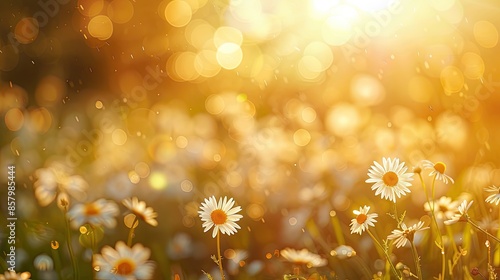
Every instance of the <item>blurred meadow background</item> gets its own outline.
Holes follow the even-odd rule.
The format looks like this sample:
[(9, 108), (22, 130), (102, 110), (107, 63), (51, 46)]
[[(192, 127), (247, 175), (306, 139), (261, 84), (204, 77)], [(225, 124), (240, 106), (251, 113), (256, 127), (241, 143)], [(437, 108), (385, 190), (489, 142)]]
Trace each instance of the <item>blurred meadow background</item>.
[[(2, 207), (0, 225), (1, 279), (103, 279), (221, 279), (216, 257), (219, 247), (226, 279), (495, 279), (500, 268), (499, 231), (500, 141), (500, 47), (498, 43), (500, 23), (500, 2), (493, 0), (328, 0), (65, 0), (15, 1), (0, 2), (0, 198)], [(202, 202), (211, 196), (233, 198), (241, 217), (232, 235), (220, 234), (220, 247), (200, 219)], [(413, 177), (406, 193), (383, 197), (372, 188), (368, 170), (387, 159), (398, 160), (406, 169), (392, 172), (401, 183), (403, 173)], [(104, 265), (94, 265), (109, 247), (117, 249), (122, 245), (144, 253), (153, 270), (139, 273), (146, 265), (138, 261), (114, 270), (114, 276), (98, 276)], [(10, 243), (8, 197), (15, 197), (15, 268), (18, 278), (8, 278)], [(354, 233), (352, 226), (365, 222), (363, 206), (378, 214), (375, 222)], [(402, 246), (386, 238), (398, 229), (409, 242)], [(134, 197), (153, 209), (131, 207)], [(380, 177), (389, 192), (396, 189), (386, 177)], [(10, 181), (15, 181), (15, 193), (7, 192)], [(308, 251), (290, 253), (287, 248)], [(421, 221), (420, 227), (405, 229)]]

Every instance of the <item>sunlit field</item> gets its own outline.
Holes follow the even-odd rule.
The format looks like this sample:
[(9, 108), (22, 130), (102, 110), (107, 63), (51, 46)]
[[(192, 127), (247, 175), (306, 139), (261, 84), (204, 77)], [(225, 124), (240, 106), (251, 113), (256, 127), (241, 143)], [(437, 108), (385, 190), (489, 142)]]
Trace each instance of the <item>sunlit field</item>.
[(500, 273), (500, 43), (500, 3), (496, 0), (59, 0), (22, 1), (8, 0), (0, 2), (0, 279), (68, 280), (79, 279), (227, 280), (268, 279), (299, 280), (348, 279), (496, 279)]

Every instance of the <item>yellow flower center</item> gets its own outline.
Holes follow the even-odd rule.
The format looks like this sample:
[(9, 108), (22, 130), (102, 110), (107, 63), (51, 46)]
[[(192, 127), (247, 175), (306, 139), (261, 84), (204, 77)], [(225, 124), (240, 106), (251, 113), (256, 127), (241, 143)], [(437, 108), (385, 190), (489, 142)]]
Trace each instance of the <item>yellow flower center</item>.
[(115, 268), (115, 270), (116, 274), (121, 275), (129, 275), (133, 273), (135, 269), (135, 265), (131, 260), (127, 259), (123, 259), (119, 261)]
[(396, 173), (392, 171), (388, 171), (383, 175), (382, 179), (385, 184), (385, 185), (390, 186), (392, 187), (397, 185), (399, 179), (397, 174)]
[(211, 219), (215, 225), (220, 225), (224, 224), (227, 220), (227, 215), (224, 211), (220, 209), (217, 209), (211, 212)]
[(364, 223), (367, 219), (367, 215), (365, 214), (361, 214), (363, 213), (359, 214), (356, 218), (357, 223), (360, 224)]
[(413, 242), (415, 230), (412, 230), (408, 229), (404, 231), (403, 236), (407, 238), (410, 242)]
[(442, 174), (444, 174), (444, 173), (446, 169), (446, 165), (445, 164), (441, 162), (436, 162), (438, 163), (434, 164), (434, 169), (438, 172)]
[(448, 207), (447, 207), (443, 205), (438, 205), (440, 213), (441, 212), (445, 212), (449, 210)]
[(90, 203), (85, 205), (85, 209), (84, 212), (86, 216), (92, 216), (99, 215), (100, 213), (100, 209), (97, 207), (96, 207), (94, 203)]

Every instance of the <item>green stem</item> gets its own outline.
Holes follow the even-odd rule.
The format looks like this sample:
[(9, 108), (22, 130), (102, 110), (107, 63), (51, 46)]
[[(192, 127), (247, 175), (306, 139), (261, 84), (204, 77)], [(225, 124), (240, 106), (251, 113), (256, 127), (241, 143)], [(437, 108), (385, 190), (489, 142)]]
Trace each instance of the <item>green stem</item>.
[(334, 213), (335, 214), (331, 214), (331, 220), (335, 235), (336, 238), (339, 245), (343, 245), (346, 244), (342, 229), (342, 228), (337, 215)]
[(57, 271), (58, 279), (63, 279), (61, 271), (62, 266), (61, 264), (61, 260), (59, 254), (58, 248), (54, 249), (53, 247), (52, 249), (52, 256), (54, 260), (54, 262), (55, 270)]
[(467, 222), (473, 226), (473, 227), (487, 235), (487, 236), (491, 238), (497, 242), (500, 243), (500, 239), (491, 234), (490, 233), (483, 229), (472, 221), (468, 216), (466, 216)]
[(437, 232), (438, 233), (439, 243), (439, 247), (441, 255), (442, 266), (441, 267), (441, 276), (442, 276), (444, 280), (444, 277), (446, 269), (446, 258), (445, 254), (443, 241), (440, 229), (439, 228), (435, 214), (435, 186), (436, 178), (437, 174), (433, 176), (433, 178), (431, 188), (432, 197), (430, 198), (429, 198), (425, 185), (424, 181), (422, 177), (421, 173), (418, 173), (419, 177), (421, 181), (427, 200), (427, 202), (430, 207), (431, 216)]
[(6, 271), (8, 270), (8, 266), (5, 260), (2, 258), (0, 261), (0, 269), (3, 269), (0, 271)]
[(413, 242), (414, 241), (410, 241), (410, 246), (411, 244), (413, 258), (414, 260), (417, 273), (417, 276), (419, 280), (422, 280), (422, 274), (420, 266), (420, 262), (418, 254), (415, 246)]
[(138, 223), (138, 218), (136, 215), (131, 226), (128, 236), (127, 242), (127, 246), (130, 247), (132, 246), (132, 240), (134, 236), (134, 232), (136, 223)]
[(67, 243), (69, 253), (73, 268), (74, 278), (75, 279), (80, 279), (79, 276), (79, 271), (78, 267), (71, 243), (71, 233), (69, 220), (67, 218), (65, 214), (66, 233)]
[(383, 251), (386, 258), (386, 260), (390, 265), (392, 272), (396, 275), (398, 279), (401, 279), (401, 276), (400, 276), (391, 260), (389, 254), (388, 256), (387, 248), (384, 247), (375, 237), (372, 232), (368, 229), (367, 230), (368, 233), (372, 239), (382, 250)]
[[(96, 252), (96, 244), (95, 233), (95, 229), (92, 224), (89, 224), (89, 228), (91, 229), (90, 235), (91, 233), (91, 249), (92, 253), (90, 262), (92, 266), (94, 262), (94, 255)], [(95, 279), (95, 270), (96, 269), (92, 268), (92, 274)]]
[(493, 277), (491, 269), (492, 268), (491, 261), (491, 243), (490, 245), (489, 240), (487, 240), (486, 243), (487, 250), (488, 268), (488, 279), (496, 279), (496, 277)]
[(225, 280), (225, 277), (223, 271), (222, 262), (220, 246), (220, 231), (218, 231), (217, 234), (217, 245), (218, 263), (220, 271), (221, 277), (222, 280)]
[[(500, 250), (495, 250), (494, 255), (493, 264), (494, 266), (498, 266), (500, 262)], [(500, 229), (498, 229), (496, 234), (498, 234), (495, 236), (500, 237)], [(500, 218), (500, 208), (498, 208), (499, 210), (499, 220)]]
[(402, 221), (399, 220), (399, 218), (397, 210), (397, 205), (395, 201), (394, 204), (394, 212), (395, 218), (397, 222), (397, 228), (401, 228), (400, 227)]

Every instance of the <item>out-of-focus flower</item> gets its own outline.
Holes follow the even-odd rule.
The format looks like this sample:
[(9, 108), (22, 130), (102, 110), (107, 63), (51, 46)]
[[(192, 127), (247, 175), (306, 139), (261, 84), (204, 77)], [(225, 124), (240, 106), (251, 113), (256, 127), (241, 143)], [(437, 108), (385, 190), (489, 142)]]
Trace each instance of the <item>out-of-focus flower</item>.
[(118, 207), (115, 202), (104, 199), (99, 199), (93, 202), (81, 204), (77, 204), (73, 206), (67, 214), (68, 219), (71, 221), (71, 225), (75, 228), (77, 228), (87, 223), (92, 225), (97, 226), (103, 225), (109, 228), (114, 228), (116, 225), (116, 221), (115, 217), (118, 215), (119, 211)]
[(407, 227), (403, 222), (401, 225), (401, 230), (397, 229), (393, 230), (391, 234), (386, 238), (389, 240), (395, 240), (395, 244), (397, 248), (398, 248), (402, 247), (406, 245), (407, 241), (413, 242), (413, 240), (415, 232), (427, 229), (429, 229), (429, 227), (423, 227), (424, 223), (423, 221), (419, 221), (418, 223), (413, 225), (414, 226)]
[(356, 255), (356, 252), (351, 246), (343, 245), (338, 246), (338, 247), (331, 251), (331, 255), (340, 259), (346, 259), (352, 257)]
[(451, 219), (455, 213), (456, 209), (458, 205), (458, 201), (454, 201), (449, 197), (443, 196), (437, 200), (434, 201), (429, 203), (427, 201), (424, 205), (424, 209), (428, 212), (431, 212), (431, 206), (435, 207), (434, 208), (434, 212), (436, 219), (440, 220)]
[(217, 203), (215, 196), (211, 196), (210, 198), (204, 200), (201, 207), (200, 206), (201, 211), (198, 211), (199, 216), (203, 222), (202, 227), (204, 227), (204, 233), (214, 227), (212, 237), (215, 238), (219, 231), (224, 234), (230, 235), (236, 233), (240, 226), (236, 222), (240, 220), (243, 216), (237, 213), (242, 210), (240, 206), (238, 206), (233, 208), (234, 202), (233, 198), (227, 199), (227, 196), (222, 199), (221, 197)]
[(488, 215), (484, 215), (477, 223), (478, 224), (480, 228), (484, 229), (486, 231), (491, 232), (495, 232), (499, 230), (500, 229), (500, 225), (498, 219), (492, 217)]
[(8, 270), (3, 273), (5, 274), (0, 274), (0, 280), (27, 280), (31, 279), (31, 274), (28, 272), (17, 273), (13, 271)]
[(108, 197), (116, 201), (120, 201), (126, 198), (131, 196), (132, 191), (134, 190), (135, 184), (131, 182), (127, 172), (122, 171), (114, 175), (106, 182), (105, 187), (105, 192)]
[(436, 176), (436, 179), (443, 181), (446, 185), (450, 180), (453, 185), (454, 181), (449, 175), (445, 174), (446, 169), (446, 165), (442, 162), (440, 162), (434, 163), (428, 160), (423, 160), (422, 162), (422, 166), (426, 169), (431, 170), (431, 171), (428, 176)]
[(500, 187), (498, 187), (494, 185), (487, 187), (484, 189), (485, 191), (493, 193), (494, 194), (489, 195), (485, 200), (486, 202), (497, 205), (500, 203)]
[(152, 279), (154, 270), (154, 263), (148, 260), (151, 252), (150, 249), (145, 247), (141, 244), (137, 243), (131, 248), (127, 246), (124, 242), (118, 241), (116, 244), (114, 249), (109, 246), (105, 246), (101, 251), (101, 254), (94, 255), (93, 267), (96, 272), (96, 279), (136, 280), (141, 279)]
[(254, 276), (262, 271), (264, 267), (264, 262), (260, 260), (255, 260), (246, 265), (246, 274), (247, 272), (249, 276)]
[(36, 257), (33, 262), (34, 263), (34, 267), (38, 270), (45, 271), (49, 271), (53, 270), (54, 265), (53, 261), (51, 257), (45, 254), (41, 254)]
[(377, 222), (375, 219), (379, 215), (375, 213), (369, 214), (368, 213), (370, 209), (370, 206), (359, 207), (361, 209), (352, 211), (356, 216), (356, 218), (352, 219), (350, 225), (351, 234), (356, 233), (360, 234), (361, 235), (363, 231), (367, 230), (369, 226), (375, 226), (374, 223)]
[(447, 225), (450, 225), (460, 221), (467, 221), (468, 217), (468, 211), (473, 202), (473, 200), (471, 200), (468, 204), (466, 200), (464, 200), (458, 208), (458, 213), (455, 213), (452, 218), (443, 222)]
[(41, 206), (46, 206), (53, 202), (58, 195), (69, 194), (71, 197), (81, 201), (87, 196), (85, 192), (88, 188), (88, 184), (80, 175), (69, 175), (60, 168), (54, 167), (49, 167), (47, 168), (42, 168), (35, 171), (36, 180), (34, 183), (34, 189), (36, 198)]
[(245, 266), (245, 261), (248, 257), (248, 251), (244, 250), (230, 250), (231, 253), (228, 255), (226, 255), (226, 257), (229, 261), (228, 262), (227, 269), (229, 274), (234, 275), (238, 274), (239, 272), (239, 268)]
[(281, 256), (285, 258), (289, 262), (296, 264), (305, 264), (308, 268), (315, 267), (321, 267), (327, 265), (327, 260), (321, 257), (320, 255), (310, 252), (305, 248), (299, 251), (291, 248), (287, 248), (280, 251)]
[(375, 161), (368, 172), (369, 179), (364, 182), (370, 183), (374, 183), (371, 188), (371, 189), (376, 191), (374, 195), (381, 195), (381, 198), (396, 202), (396, 197), (400, 198), (401, 196), (411, 192), (409, 188), (413, 179), (413, 173), (406, 173), (407, 169), (404, 162), (400, 162), (398, 158), (393, 159), (389, 158), (382, 158), (382, 165)]
[(193, 240), (188, 234), (184, 233), (176, 233), (174, 237), (170, 239), (167, 245), (167, 253), (170, 258), (177, 260), (189, 257), (193, 251)]
[(139, 201), (137, 197), (131, 197), (133, 198), (128, 198), (123, 200), (122, 203), (136, 216), (147, 223), (153, 226), (157, 226), (158, 224), (156, 218), (158, 215), (154, 210), (152, 207), (147, 207), (145, 202), (143, 201)]

